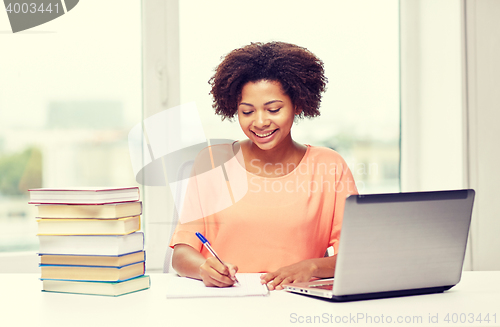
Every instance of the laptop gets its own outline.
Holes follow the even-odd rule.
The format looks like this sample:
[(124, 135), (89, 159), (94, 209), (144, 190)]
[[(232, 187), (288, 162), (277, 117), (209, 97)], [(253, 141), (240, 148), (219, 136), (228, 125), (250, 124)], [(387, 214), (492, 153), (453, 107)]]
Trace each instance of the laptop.
[(349, 301), (442, 292), (451, 288), (460, 281), (465, 253), (475, 193), (473, 189), (466, 190), (360, 195), (349, 196), (346, 200), (345, 209), (335, 271), (335, 278), (302, 283), (285, 284), (284, 288), (288, 291), (335, 301)]

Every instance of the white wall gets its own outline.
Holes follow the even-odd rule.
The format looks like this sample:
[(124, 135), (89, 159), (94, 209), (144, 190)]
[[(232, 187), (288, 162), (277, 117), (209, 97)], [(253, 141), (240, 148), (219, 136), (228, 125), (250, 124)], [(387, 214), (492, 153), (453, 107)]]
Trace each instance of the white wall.
[(500, 91), (500, 1), (494, 0), (467, 0), (465, 8), (466, 25), (467, 89), (466, 97), (468, 124), (467, 128), (468, 136), (468, 171), (470, 187), (476, 189), (476, 197), (471, 237), (472, 245), (472, 265), (474, 270), (500, 270), (500, 208), (498, 204), (498, 186), (500, 182), (499, 166), (500, 158), (500, 147), (498, 143), (500, 139)]
[(451, 0), (445, 1), (423, 0), (401, 0), (401, 63), (402, 125), (402, 191), (436, 190), (460, 188), (472, 188), (477, 191), (464, 269), (469, 270), (500, 270), (500, 209), (497, 204), (496, 187), (500, 182), (497, 166), (500, 159), (500, 148), (497, 143), (500, 138), (500, 130), (497, 126), (500, 121), (500, 60), (500, 0)]
[(460, 0), (445, 1), (425, 0), (401, 0), (401, 76), (402, 158), (401, 177), (402, 191), (442, 190), (460, 188), (464, 188), (463, 117), (462, 99), (461, 44), (461, 20)]
[[(178, 0), (168, 0), (164, 1), (142, 1), (143, 25), (143, 101), (144, 118), (148, 118), (162, 111), (179, 105), (179, 86), (177, 82), (179, 78), (179, 45)], [(147, 253), (146, 268), (148, 272), (162, 272), (163, 264), (169, 241), (172, 225), (173, 199), (169, 188), (165, 186), (144, 186), (144, 192), (143, 197), (145, 205), (144, 210), (146, 241), (145, 248)]]
[[(462, 7), (460, 0), (439, 1), (429, 0), (400, 0), (401, 34), (401, 185), (401, 191), (428, 191), (466, 188), (466, 166), (464, 116), (463, 90), (464, 82), (462, 62), (463, 58)], [(471, 243), (469, 240), (464, 265), (464, 270), (471, 270)]]

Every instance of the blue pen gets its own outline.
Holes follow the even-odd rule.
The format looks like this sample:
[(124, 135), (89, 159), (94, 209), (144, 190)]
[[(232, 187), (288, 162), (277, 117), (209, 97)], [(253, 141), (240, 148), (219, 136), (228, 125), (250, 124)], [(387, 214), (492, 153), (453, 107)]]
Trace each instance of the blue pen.
[[(227, 267), (219, 257), (213, 249), (210, 244), (210, 243), (201, 233), (197, 232), (196, 231), (196, 235), (207, 249), (214, 257), (218, 259), (218, 261), (226, 267)], [(238, 284), (239, 282), (235, 276), (235, 280)]]

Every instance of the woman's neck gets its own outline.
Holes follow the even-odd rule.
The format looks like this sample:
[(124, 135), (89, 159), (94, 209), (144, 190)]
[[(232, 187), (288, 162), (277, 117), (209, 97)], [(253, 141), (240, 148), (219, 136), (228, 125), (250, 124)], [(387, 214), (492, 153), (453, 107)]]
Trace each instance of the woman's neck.
[(289, 162), (292, 158), (296, 157), (299, 152), (301, 154), (303, 146), (289, 138), (274, 148), (269, 150), (263, 150), (254, 143), (247, 139), (247, 145), (248, 155), (251, 157), (248, 159), (256, 159), (261, 161), (264, 163), (276, 164), (281, 163), (285, 164)]
[(290, 138), (290, 143), (284, 144), (270, 150), (263, 150), (249, 140), (239, 142), (243, 151), (243, 155), (246, 168), (249, 172), (266, 177), (277, 177), (291, 172), (300, 162), (307, 151), (307, 147), (296, 142)]

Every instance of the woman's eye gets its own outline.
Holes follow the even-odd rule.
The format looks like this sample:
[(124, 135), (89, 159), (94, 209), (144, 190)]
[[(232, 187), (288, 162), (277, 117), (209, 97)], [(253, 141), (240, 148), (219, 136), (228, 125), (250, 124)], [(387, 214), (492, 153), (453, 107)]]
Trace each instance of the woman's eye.
[(269, 112), (274, 113), (275, 113), (279, 112), (281, 108), (277, 108), (279, 109), (269, 110)]
[(253, 112), (251, 111), (246, 111), (248, 112), (243, 111), (242, 113), (245, 115), (249, 115)]

